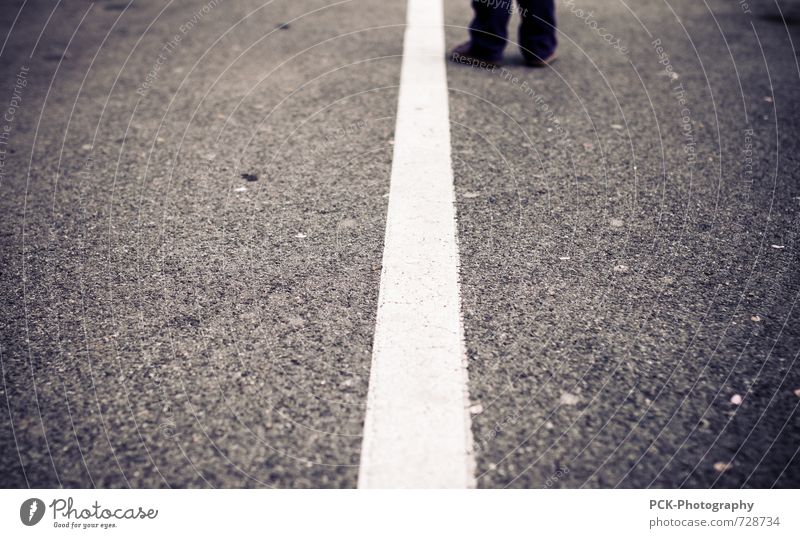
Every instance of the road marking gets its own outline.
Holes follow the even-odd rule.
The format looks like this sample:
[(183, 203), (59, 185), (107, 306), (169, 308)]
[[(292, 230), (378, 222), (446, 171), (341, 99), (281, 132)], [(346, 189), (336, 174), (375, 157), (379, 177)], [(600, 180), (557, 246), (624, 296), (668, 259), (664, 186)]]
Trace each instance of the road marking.
[(383, 261), (358, 487), (363, 488), (464, 488), (474, 486), (472, 443), (468, 408), (467, 375), (458, 276), (459, 261), (451, 157), (442, 0), (409, 0), (405, 33)]

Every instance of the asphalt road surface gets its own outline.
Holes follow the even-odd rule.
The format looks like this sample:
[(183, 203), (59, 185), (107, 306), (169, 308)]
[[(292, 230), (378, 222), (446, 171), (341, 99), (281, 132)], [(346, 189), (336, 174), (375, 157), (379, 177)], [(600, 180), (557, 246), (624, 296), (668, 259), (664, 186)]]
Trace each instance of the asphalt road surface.
[[(0, 12), (0, 175), (0, 402), (0, 487), (356, 487), (358, 479), (382, 266), (406, 21), (406, 0), (187, 0), (164, 2), (8, 0)], [(549, 69), (526, 69), (512, 42), (504, 69), (482, 70), (449, 63), (446, 73), (472, 453), (474, 484), (489, 488), (800, 487), (800, 70), (800, 2), (755, 6), (720, 0), (560, 0), (558, 61)], [(444, 32), (448, 48), (465, 40), (471, 10), (466, 0), (444, 1)]]

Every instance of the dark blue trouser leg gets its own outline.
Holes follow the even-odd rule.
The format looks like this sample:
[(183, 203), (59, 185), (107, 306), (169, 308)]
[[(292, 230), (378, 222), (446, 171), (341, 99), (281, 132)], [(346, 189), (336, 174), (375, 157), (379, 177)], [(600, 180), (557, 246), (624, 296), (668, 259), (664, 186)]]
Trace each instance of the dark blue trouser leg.
[(518, 0), (519, 9), (522, 16), (522, 22), (519, 29), (519, 41), (522, 53), (524, 57), (535, 60), (546, 59), (555, 51), (557, 43), (556, 32), (555, 9), (554, 0)]
[[(555, 13), (554, 0), (517, 0), (518, 8), (522, 21), (519, 31), (519, 41), (524, 56), (534, 58), (547, 58), (556, 48)], [(478, 51), (490, 55), (500, 55), (506, 45), (508, 22), (514, 7), (511, 0), (472, 0), (474, 18), (470, 26), (470, 34), (473, 45)]]
[(498, 56), (502, 54), (507, 42), (507, 28), (513, 6), (513, 0), (472, 0), (472, 6), (474, 13), (474, 17), (470, 25), (470, 36), (472, 44), (478, 51), (489, 56)]

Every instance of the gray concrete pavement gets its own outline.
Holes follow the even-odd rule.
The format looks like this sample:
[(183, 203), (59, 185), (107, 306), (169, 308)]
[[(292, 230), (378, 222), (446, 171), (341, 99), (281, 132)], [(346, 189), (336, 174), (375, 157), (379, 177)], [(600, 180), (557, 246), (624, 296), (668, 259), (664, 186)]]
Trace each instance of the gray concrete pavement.
[[(560, 59), (551, 69), (532, 71), (518, 65), (519, 52), (509, 47), (507, 69), (481, 73), (452, 66), (449, 73), (461, 247), (463, 292), (472, 400), (484, 410), (472, 419), (478, 452), (479, 484), (485, 487), (795, 487), (800, 479), (798, 398), (793, 392), (800, 384), (797, 299), (798, 175), (796, 26), (785, 27), (724, 2), (669, 4), (658, 2), (581, 2), (563, 4), (560, 13)], [(467, 18), (454, 2), (448, 8), (449, 35), (457, 42)], [(736, 394), (744, 397), (741, 406), (730, 403)]]
[[(124, 12), (117, 3), (96, 2), (78, 27), (89, 3), (59, 5), (30, 61), (27, 57), (54, 3), (29, 1), (2, 55), (4, 73), (14, 73), (23, 61), (31, 70), (14, 126), (3, 189), (3, 399), (9, 402), (13, 432), (6, 413), (2, 429), (3, 486), (355, 486), (376, 302), (398, 80), (404, 5), (362, 2), (247, 3), (221, 2), (204, 15), (205, 2), (136, 5)], [(10, 96), (12, 80), (6, 76), (1, 96)], [(16, 13), (6, 10), (5, 30)], [(53, 56), (66, 49), (63, 63)]]
[[(379, 283), (405, 15), (404, 1), (207, 2), (57, 3), (33, 0), (9, 2), (0, 15), (2, 109), (12, 106), (0, 185), (0, 357), (2, 361), (0, 487), (355, 487)], [(747, 13), (736, 3), (577, 0), (560, 4), (560, 59), (552, 69), (530, 70), (518, 65), (513, 47), (508, 50), (509, 67), (491, 72), (448, 66), (451, 129), (461, 257), (462, 297), (479, 487), (798, 487), (800, 479), (798, 219), (798, 25), (783, 26), (769, 10)], [(466, 1), (445, 2), (448, 46), (462, 42), (470, 15)]]

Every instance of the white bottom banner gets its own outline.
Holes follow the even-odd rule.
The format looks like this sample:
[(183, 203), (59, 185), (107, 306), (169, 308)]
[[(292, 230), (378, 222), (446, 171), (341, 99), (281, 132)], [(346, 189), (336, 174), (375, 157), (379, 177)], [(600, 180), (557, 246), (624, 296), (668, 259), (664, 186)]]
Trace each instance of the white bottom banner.
[(800, 492), (794, 490), (371, 490), (2, 490), (1, 537), (46, 536), (190, 536), (193, 532), (205, 536), (315, 536), (338, 535), (374, 537), (443, 536), (471, 537), (564, 535), (569, 536), (760, 536), (800, 536)]

